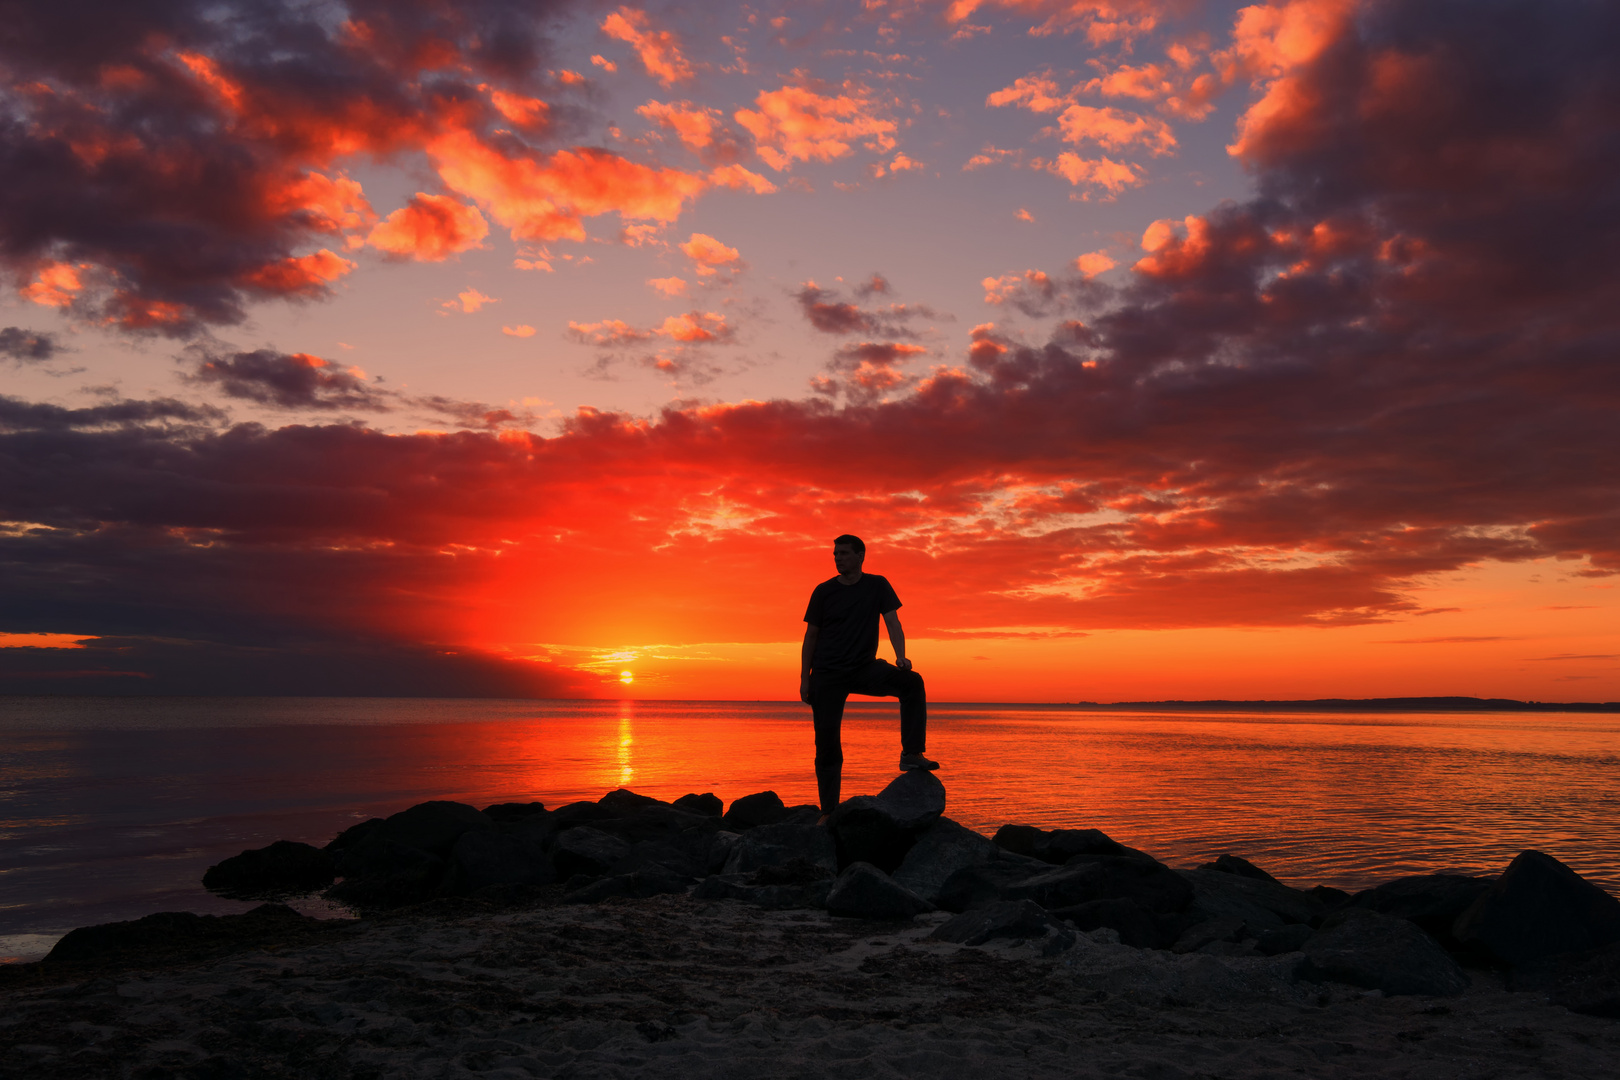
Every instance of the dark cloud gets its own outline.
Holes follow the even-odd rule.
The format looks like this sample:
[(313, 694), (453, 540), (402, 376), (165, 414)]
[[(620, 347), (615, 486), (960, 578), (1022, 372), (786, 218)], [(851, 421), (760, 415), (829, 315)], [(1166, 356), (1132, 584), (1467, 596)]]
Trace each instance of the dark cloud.
[[(884, 308), (864, 309), (841, 298), (836, 292), (824, 289), (812, 282), (806, 282), (794, 296), (806, 318), (815, 329), (830, 334), (861, 334), (891, 338), (915, 338), (918, 334), (906, 324), (914, 318), (937, 319), (942, 317), (928, 306), (893, 303)], [(887, 294), (890, 290), (889, 283), (875, 274), (872, 280), (859, 287), (856, 294), (864, 299), (876, 293)]]
[(64, 350), (51, 333), (26, 330), (12, 326), (0, 328), (0, 354), (20, 363), (40, 362), (50, 360)]
[(389, 397), (368, 383), (364, 379), (321, 358), (306, 354), (287, 354), (268, 349), (228, 353), (200, 349), (195, 351), (195, 367), (186, 377), (190, 382), (216, 387), (228, 396), (277, 407), (328, 410), (342, 409), (378, 412), (390, 410)]

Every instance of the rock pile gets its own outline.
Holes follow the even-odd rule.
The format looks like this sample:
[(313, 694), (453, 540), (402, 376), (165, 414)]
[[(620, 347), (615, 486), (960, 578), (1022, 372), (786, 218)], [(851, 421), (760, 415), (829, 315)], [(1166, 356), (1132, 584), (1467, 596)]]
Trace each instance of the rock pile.
[(1543, 991), (1572, 1008), (1600, 1015), (1620, 1015), (1620, 902), (1547, 854), (1526, 850), (1495, 880), (1443, 874), (1400, 878), (1353, 896), (1332, 888), (1292, 889), (1244, 858), (1228, 854), (1196, 869), (1176, 870), (1095, 830), (1004, 825), (991, 840), (943, 816), (946, 790), (932, 772), (903, 773), (877, 795), (852, 797), (819, 826), (816, 806), (787, 807), (773, 791), (746, 796), (726, 808), (714, 794), (689, 794), (668, 804), (621, 788), (597, 800), (548, 809), (538, 803), (503, 803), (480, 810), (457, 802), (431, 802), (351, 827), (322, 849), (284, 841), (223, 861), (204, 877), (206, 887), (239, 898), (273, 899), (318, 888), (363, 911), (397, 907), (438, 897), (532, 890), (570, 904), (688, 892), (699, 899), (737, 900), (767, 908), (820, 908), (838, 917), (903, 921), (938, 908), (956, 914), (933, 932), (938, 940), (977, 945), (999, 938), (1030, 939), (1045, 956), (1072, 948), (1083, 934), (1143, 949), (1233, 957), (1293, 956), (1299, 979), (1340, 982), (1393, 994), (1455, 995), (1470, 985), (1464, 965), (1506, 968), (1515, 986)]

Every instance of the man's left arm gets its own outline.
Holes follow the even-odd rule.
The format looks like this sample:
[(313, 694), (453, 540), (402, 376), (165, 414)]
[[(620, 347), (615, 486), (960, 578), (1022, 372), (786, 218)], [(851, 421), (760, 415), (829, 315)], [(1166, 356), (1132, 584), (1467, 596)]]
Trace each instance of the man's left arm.
[(912, 666), (911, 661), (905, 656), (905, 635), (900, 621), (898, 617), (898, 608), (881, 614), (892, 646), (896, 657), (896, 666), (901, 670), (910, 670)]

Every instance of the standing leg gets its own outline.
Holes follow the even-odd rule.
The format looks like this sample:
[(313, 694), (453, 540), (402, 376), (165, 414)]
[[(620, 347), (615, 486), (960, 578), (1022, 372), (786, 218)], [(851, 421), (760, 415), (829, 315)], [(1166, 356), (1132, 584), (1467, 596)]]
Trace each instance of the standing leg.
[(849, 690), (845, 680), (834, 675), (814, 673), (811, 680), (810, 703), (812, 708), (816, 748), (815, 767), (821, 812), (830, 815), (837, 807), (840, 800), (843, 757), (841, 745), (841, 722)]
[(907, 754), (923, 754), (926, 750), (926, 693), (923, 679), (915, 670), (903, 671), (884, 660), (875, 660), (859, 672), (851, 688), (852, 692), (868, 696), (890, 696), (899, 698), (902, 753)]

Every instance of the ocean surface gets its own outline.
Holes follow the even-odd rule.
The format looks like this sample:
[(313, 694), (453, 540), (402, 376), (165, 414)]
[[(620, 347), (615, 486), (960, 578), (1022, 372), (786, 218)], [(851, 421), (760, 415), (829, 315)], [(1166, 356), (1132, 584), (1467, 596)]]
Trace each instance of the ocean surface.
[[(664, 799), (710, 791), (727, 800), (770, 788), (791, 805), (815, 801), (809, 709), (796, 703), (207, 698), (176, 699), (0, 697), (0, 959), (35, 959), (68, 929), (171, 909), (223, 914), (252, 906), (211, 896), (199, 886), (203, 870), (222, 858), (284, 838), (322, 845), (348, 825), (426, 800), (572, 802), (623, 787)], [(942, 762), (949, 816), (988, 834), (1005, 822), (1097, 828), (1174, 866), (1194, 866), (1226, 851), (1245, 856), (1290, 884), (1359, 888), (1400, 875), (1444, 871), (1493, 875), (1525, 847), (1547, 851), (1613, 892), (1620, 892), (1620, 715), (1584, 714), (1114, 713), (1016, 705), (931, 705), (929, 753)], [(877, 791), (895, 775), (899, 729), (894, 702), (852, 703), (845, 722), (845, 796)], [(314, 898), (298, 906), (315, 913), (333, 913)]]

